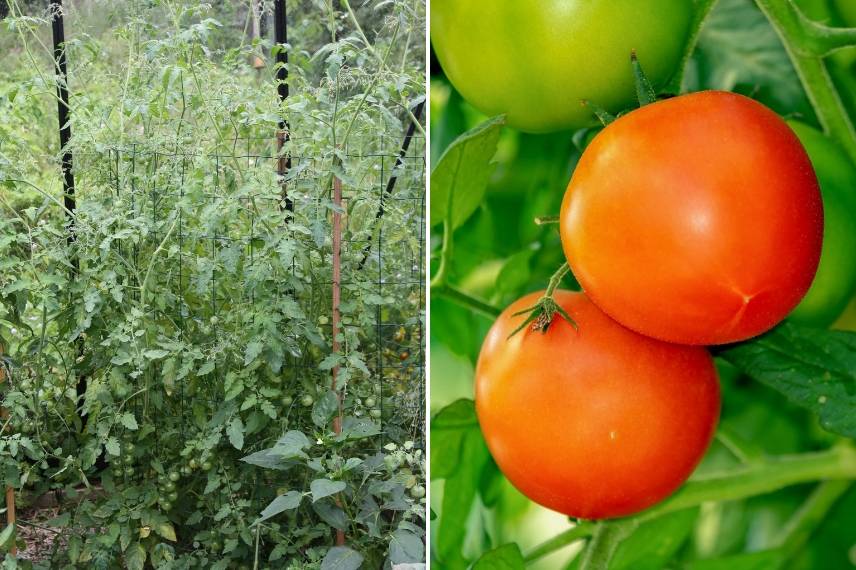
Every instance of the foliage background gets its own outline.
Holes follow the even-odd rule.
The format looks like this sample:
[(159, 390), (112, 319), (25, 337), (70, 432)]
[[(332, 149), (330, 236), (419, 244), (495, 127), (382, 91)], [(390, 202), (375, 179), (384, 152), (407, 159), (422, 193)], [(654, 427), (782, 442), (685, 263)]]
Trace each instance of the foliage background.
[[(253, 41), (249, 35), (249, 2), (125, 1), (81, 0), (67, 3), (66, 30), (77, 186), (76, 241), (69, 247), (62, 198), (49, 13), (44, 2), (11, 1), (0, 33), (0, 337), (7, 380), (2, 387), (3, 404), (9, 411), (0, 443), (0, 469), (24, 506), (47, 491), (61, 491), (65, 499), (60, 515), (48, 524), (60, 533), (50, 561), (36, 562), (38, 568), (263, 568), (374, 567), (424, 558), (423, 317), (424, 139), (419, 126), (392, 199), (381, 198), (413, 108), (424, 96), (424, 4), (413, 0), (377, 1), (357, 5), (321, 0), (289, 2), (289, 99), (277, 100), (270, 37)], [(344, 182), (343, 350), (332, 353), (330, 326), (331, 186), (334, 171)], [(274, 134), (281, 116), (291, 124), (293, 168), (286, 183), (296, 204), (294, 218), (286, 221), (275, 169)], [(341, 366), (339, 388), (346, 418), (342, 437), (331, 434), (337, 396), (329, 390), (332, 366)], [(348, 548), (331, 549), (337, 527), (345, 531)], [(260, 72), (249, 65), (256, 54), (268, 62)], [(364, 266), (360, 263), (366, 244), (374, 245)], [(374, 221), (381, 203), (385, 210), (382, 224)], [(84, 379), (87, 392), (79, 397), (75, 388)], [(12, 540), (6, 532), (0, 538), (4, 551)]]
[[(431, 313), (432, 511), (438, 515), (432, 526), (432, 559), (438, 567), (455, 568), (507, 543), (517, 543), (524, 554), (573, 525), (565, 517), (537, 506), (516, 491), (498, 471), (486, 451), (470, 408), (459, 399), (473, 399), (473, 372), (481, 342), (493, 319), (432, 290)], [(504, 127), (500, 133), (485, 196), (471, 217), (453, 233), (455, 247), (448, 268), (449, 281), (466, 294), (500, 309), (525, 293), (541, 289), (564, 260), (556, 226), (533, 224), (535, 217), (556, 215), (573, 168), (592, 131), (533, 136)], [(801, 485), (740, 501), (712, 502), (671, 514), (641, 528), (622, 545), (611, 568), (774, 568), (780, 561), (760, 558), (757, 553), (775, 545), (788, 521), (815, 486)], [(747, 94), (785, 115), (817, 126), (815, 115), (779, 37), (752, 0), (719, 0), (705, 23), (685, 73), (681, 92), (718, 88)], [(701, 474), (736, 468), (740, 463), (722, 441), (744, 441), (758, 454), (787, 454), (827, 448), (837, 437), (821, 428), (816, 416), (793, 404), (782, 393), (752, 379), (722, 359), (718, 359), (724, 396), (720, 434), (697, 472)], [(846, 569), (856, 567), (856, 489), (850, 489), (825, 515), (809, 542), (787, 556), (784, 568)], [(486, 120), (452, 88), (435, 59), (431, 67), (431, 148), (432, 166), (456, 137)], [(835, 53), (832, 71), (851, 110), (855, 100), (852, 48)], [(580, 542), (529, 563), (526, 568), (571, 568)], [(431, 272), (436, 275), (443, 241), (441, 219), (431, 218)], [(840, 25), (826, 1), (802, 1), (806, 13), (830, 24)], [(853, 311), (851, 307), (836, 327), (853, 328)], [(852, 399), (844, 399), (842, 413), (852, 417)], [(810, 331), (819, 345), (832, 340)], [(578, 289), (569, 274), (562, 286)]]

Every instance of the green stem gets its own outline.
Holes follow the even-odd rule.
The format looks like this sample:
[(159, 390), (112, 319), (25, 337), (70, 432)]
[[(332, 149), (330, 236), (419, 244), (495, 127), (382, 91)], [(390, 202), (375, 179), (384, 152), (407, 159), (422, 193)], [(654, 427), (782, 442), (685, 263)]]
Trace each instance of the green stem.
[(595, 528), (591, 540), (583, 553), (579, 566), (579, 570), (608, 570), (611, 561), (620, 543), (632, 533), (638, 526), (638, 521), (628, 519), (623, 521), (609, 522), (599, 522)]
[(546, 290), (545, 295), (547, 297), (551, 297), (554, 292), (559, 285), (564, 277), (570, 270), (569, 265), (566, 261), (551, 277)]
[(844, 480), (832, 480), (821, 483), (806, 500), (788, 522), (777, 545), (784, 550), (787, 558), (791, 558), (800, 551), (837, 502), (847, 491), (852, 486), (852, 481)]
[(580, 539), (591, 536), (594, 530), (595, 523), (588, 521), (579, 521), (574, 527), (540, 544), (525, 556), (525, 562), (532, 562), (556, 551)]
[(856, 161), (856, 130), (839, 95), (822, 57), (824, 50), (817, 47), (818, 42), (839, 47), (844, 46), (843, 39), (850, 33), (840, 34), (830, 34), (833, 39), (819, 40), (817, 35), (806, 34), (807, 26), (815, 30), (819, 25), (806, 24), (806, 19), (791, 0), (756, 0), (757, 5), (767, 17), (779, 35), (790, 57), (810, 101), (825, 132), (845, 149), (852, 160)]
[(453, 247), (453, 232), (452, 225), (449, 215), (443, 221), (443, 233), (442, 248), (440, 254), (440, 261), (437, 273), (431, 281), (431, 289), (445, 287), (448, 276), (450, 263)]
[[(650, 520), (662, 515), (709, 502), (732, 501), (769, 493), (793, 485), (815, 481), (839, 479), (849, 480), (856, 479), (856, 449), (849, 445), (842, 445), (825, 451), (768, 458), (755, 463), (739, 466), (727, 472), (709, 474), (691, 480), (668, 499), (650, 509), (630, 518), (642, 522)], [(580, 539), (591, 535), (594, 530), (594, 525), (584, 523), (558, 535), (534, 549), (525, 559), (531, 562)]]
[(456, 303), (488, 317), (492, 319), (496, 318), (502, 311), (498, 308), (474, 297), (448, 284), (438, 285), (432, 285), (431, 290), (431, 294), (441, 297), (444, 297)]

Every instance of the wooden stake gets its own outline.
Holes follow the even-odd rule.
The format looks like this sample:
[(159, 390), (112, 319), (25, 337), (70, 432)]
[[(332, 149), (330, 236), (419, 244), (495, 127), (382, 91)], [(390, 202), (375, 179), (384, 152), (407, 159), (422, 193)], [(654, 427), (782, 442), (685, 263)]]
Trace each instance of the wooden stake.
[[(342, 234), (341, 225), (342, 183), (338, 176), (334, 175), (333, 184), (333, 201), (335, 207), (333, 211), (332, 239), (332, 350), (335, 354), (340, 351), (339, 335), (340, 329), (341, 276), (341, 240)], [(333, 422), (333, 430), (337, 435), (341, 433), (342, 428), (343, 406), (341, 394), (337, 390), (337, 381), (339, 366), (335, 365), (332, 370), (332, 377), (331, 388), (336, 391), (338, 402), (338, 413)], [(345, 544), (344, 531), (337, 529), (336, 544), (340, 546)], [(338, 495), (336, 499), (337, 504), (342, 505)]]
[[(7, 525), (14, 525), (16, 521), (15, 499), (14, 488), (11, 486), (6, 486), (5, 499), (7, 511)], [(0, 419), (5, 420), (9, 415), (8, 411), (4, 408), (0, 408)], [(5, 368), (0, 364), (0, 383), (5, 381)], [(10, 552), (13, 556), (17, 556), (17, 549), (13, 539), (13, 543)], [(3, 351), (2, 345), (0, 345), (0, 359), (2, 359)]]

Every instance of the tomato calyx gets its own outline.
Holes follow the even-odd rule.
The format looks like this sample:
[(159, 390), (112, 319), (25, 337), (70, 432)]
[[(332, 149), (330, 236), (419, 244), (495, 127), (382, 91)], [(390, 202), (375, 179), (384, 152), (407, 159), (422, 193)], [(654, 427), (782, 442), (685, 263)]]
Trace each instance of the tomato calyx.
[(574, 320), (553, 298), (553, 293), (569, 270), (567, 261), (557, 270), (551, 278), (545, 294), (537, 301), (535, 305), (513, 314), (515, 316), (528, 315), (524, 322), (508, 336), (508, 340), (530, 325), (532, 330), (546, 334), (557, 313), (577, 330), (577, 324)]
[(646, 74), (645, 74), (639, 61), (635, 49), (631, 50), (631, 65), (633, 69), (637, 97), (640, 107), (655, 102), (657, 98), (653, 87)]

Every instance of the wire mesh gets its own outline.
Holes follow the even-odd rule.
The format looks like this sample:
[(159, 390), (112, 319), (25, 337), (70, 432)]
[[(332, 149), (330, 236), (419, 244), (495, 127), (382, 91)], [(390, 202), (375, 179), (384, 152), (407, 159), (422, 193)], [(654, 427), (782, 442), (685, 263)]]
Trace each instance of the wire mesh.
[[(89, 375), (99, 376), (121, 375), (138, 395), (129, 402), (136, 414), (157, 411), (181, 416), (189, 427), (217, 414), (236, 377), (250, 372), (274, 377), (286, 393), (319, 395), (331, 375), (324, 364), (331, 338), (331, 185), (334, 173), (343, 180), (342, 309), (346, 356), (357, 353), (359, 362), (344, 361), (349, 370), (345, 394), (350, 414), (372, 414), (366, 400), (375, 398), (383, 435), (375, 440), (379, 448), (389, 438), (400, 441), (409, 439), (424, 448), (424, 317), (425, 162), (422, 144), (413, 144), (405, 157), (398, 159), (402, 135), (356, 138), (338, 153), (340, 167), (332, 154), (311, 155), (294, 143), (291, 171), (279, 178), (273, 139), (238, 139), (229, 153), (186, 152), (180, 149), (151, 150), (143, 144), (75, 151), (78, 209), (76, 253), (86, 271), (87, 260), (114, 260), (109, 275), (88, 275), (94, 281), (116, 283), (109, 291), (93, 292), (92, 297), (111, 295), (115, 301), (139, 305), (150, 314), (126, 316), (158, 325), (157, 338), (147, 339), (147, 346), (173, 351), (181, 345), (182, 359), (169, 358), (137, 375), (116, 338), (86, 336), (86, 352), (92, 355)], [(300, 409), (299, 397), (275, 413), (285, 428)], [(283, 210), (285, 194), (294, 202), (294, 214)], [(128, 323), (126, 334), (152, 334)], [(392, 192), (386, 192), (390, 177), (397, 178)], [(100, 232), (85, 232), (86, 225), (103, 228)], [(159, 433), (167, 439), (189, 432), (183, 428), (181, 434)]]

